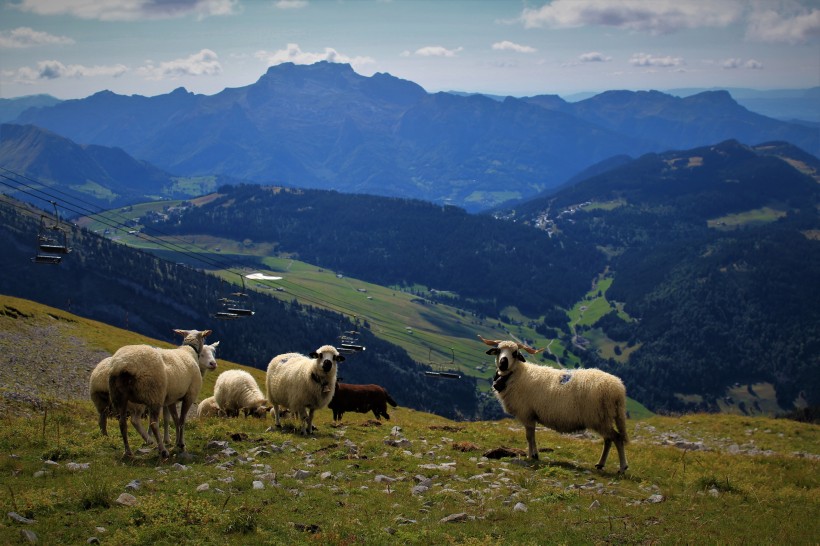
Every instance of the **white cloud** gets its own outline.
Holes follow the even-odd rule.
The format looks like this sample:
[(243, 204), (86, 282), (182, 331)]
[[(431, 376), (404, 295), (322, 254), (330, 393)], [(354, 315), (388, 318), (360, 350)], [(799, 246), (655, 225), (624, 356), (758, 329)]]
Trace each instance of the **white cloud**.
[(454, 57), (458, 53), (464, 49), (461, 47), (454, 49), (448, 49), (442, 46), (426, 46), (415, 51), (415, 54), (419, 56), (432, 57)]
[[(787, 3), (780, 6), (780, 11), (769, 9), (752, 12), (749, 17), (746, 38), (754, 41), (777, 43), (797, 44), (820, 40), (820, 7), (809, 10), (792, 3)], [(789, 12), (784, 14), (784, 7)]]
[(591, 52), (585, 53), (578, 57), (578, 61), (582, 63), (601, 62), (608, 62), (612, 60), (612, 57), (604, 55), (602, 53), (595, 51)]
[(47, 45), (68, 45), (76, 43), (72, 39), (64, 36), (57, 36), (44, 32), (34, 30), (28, 27), (19, 27), (15, 29), (0, 31), (0, 48), (24, 48)]
[(272, 52), (261, 50), (254, 54), (256, 58), (263, 61), (269, 66), (273, 66), (284, 63), (289, 62), (296, 64), (312, 64), (321, 61), (325, 61), (349, 64), (355, 68), (376, 62), (373, 58), (360, 56), (354, 57), (350, 57), (339, 52), (332, 48), (325, 48), (323, 52), (319, 53), (309, 52), (302, 51), (299, 45), (295, 43), (288, 43), (286, 48)]
[(642, 53), (637, 53), (632, 56), (629, 61), (633, 66), (648, 67), (679, 67), (685, 64), (684, 60), (679, 57), (673, 57), (669, 56), (661, 57), (657, 57), (650, 54)]
[(300, 9), (308, 6), (307, 0), (279, 0), (273, 5), (279, 9)]
[(721, 66), (725, 69), (738, 69), (742, 68), (751, 69), (762, 69), (764, 64), (754, 59), (750, 59), (745, 61), (739, 58), (728, 58), (721, 63)]
[(536, 49), (530, 46), (522, 45), (509, 41), (505, 41), (497, 42), (492, 45), (492, 50), (508, 51), (512, 51), (520, 53), (533, 53), (537, 51)]
[(127, 67), (121, 64), (106, 66), (95, 65), (90, 67), (82, 65), (66, 65), (59, 61), (53, 60), (45, 60), (37, 63), (36, 67), (22, 67), (11, 75), (15, 83), (32, 84), (38, 81), (65, 78), (81, 78), (105, 76), (118, 77), (129, 71)]
[(708, 27), (725, 27), (739, 20), (743, 12), (742, 3), (737, 0), (723, 0), (705, 5), (702, 0), (555, 0), (539, 8), (525, 8), (520, 16), (520, 20), (526, 28), (573, 28), (587, 26), (608, 26), (633, 31), (642, 31), (654, 34), (666, 34), (689, 28)]
[(181, 17), (192, 15), (201, 18), (212, 16), (231, 15), (239, 9), (239, 0), (21, 0), (9, 5), (22, 11), (29, 12), (39, 15), (67, 15), (83, 19), (107, 21), (131, 21), (149, 19), (163, 19)]
[(203, 49), (198, 52), (187, 57), (155, 64), (149, 60), (144, 66), (137, 69), (138, 74), (151, 80), (159, 80), (167, 78), (176, 78), (186, 76), (208, 76), (217, 75), (222, 72), (222, 67), (215, 52), (209, 49)]

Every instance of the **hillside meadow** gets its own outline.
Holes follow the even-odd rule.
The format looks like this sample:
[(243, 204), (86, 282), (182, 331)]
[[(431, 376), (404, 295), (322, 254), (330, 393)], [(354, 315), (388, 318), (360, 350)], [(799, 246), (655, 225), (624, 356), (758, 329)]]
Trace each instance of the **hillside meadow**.
[[(100, 358), (126, 343), (168, 344), (22, 300), (2, 296), (0, 303), (0, 477), (0, 543), (83, 544), (528, 544), (625, 543), (816, 544), (820, 538), (819, 428), (785, 419), (701, 414), (630, 420), (629, 471), (618, 476), (613, 459), (603, 472), (594, 469), (602, 442), (593, 433), (563, 435), (539, 428), (537, 435), (542, 459), (536, 463), (518, 456), (526, 447), (523, 428), (513, 421), (455, 422), (402, 407), (390, 409), (391, 421), (375, 421), (370, 414), (349, 413), (335, 426), (329, 410), (318, 411), (315, 434), (307, 439), (294, 433), (294, 421), (286, 420), (283, 430), (271, 429), (272, 419), (213, 419), (189, 421), (186, 431), (189, 453), (161, 461), (152, 447), (143, 447), (132, 460), (124, 460), (115, 421), (109, 421), (110, 437), (100, 435), (94, 409), (84, 394), (89, 372)], [(217, 373), (207, 374), (200, 400), (211, 394)], [(219, 359), (219, 372), (239, 366)], [(507, 453), (502, 459), (489, 458), (493, 451)], [(263, 372), (249, 369), (261, 384)], [(131, 429), (131, 442), (139, 447), (138, 437)]]

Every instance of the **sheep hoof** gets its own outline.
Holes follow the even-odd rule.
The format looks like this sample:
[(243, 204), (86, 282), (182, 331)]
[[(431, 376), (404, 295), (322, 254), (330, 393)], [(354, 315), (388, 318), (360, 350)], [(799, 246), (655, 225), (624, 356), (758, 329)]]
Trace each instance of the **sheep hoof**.
[(133, 459), (133, 453), (129, 450), (130, 451), (125, 451), (123, 455), (123, 459)]
[(604, 466), (605, 465), (600, 464), (596, 464), (595, 467), (599, 470), (603, 470)]
[(539, 456), (538, 453), (535, 453), (531, 455), (531, 459), (534, 460), (539, 460)]
[(628, 468), (628, 466), (623, 466), (625, 467), (620, 468), (618, 472), (620, 474), (624, 474)]

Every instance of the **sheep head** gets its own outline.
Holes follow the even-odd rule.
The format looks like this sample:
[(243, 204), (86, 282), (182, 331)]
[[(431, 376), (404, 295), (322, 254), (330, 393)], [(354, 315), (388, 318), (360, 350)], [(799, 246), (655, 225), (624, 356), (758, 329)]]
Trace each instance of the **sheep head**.
[(496, 366), (500, 372), (505, 372), (509, 370), (516, 361), (525, 362), (527, 361), (521, 352), (522, 350), (534, 355), (542, 351), (543, 349), (537, 350), (519, 342), (503, 340), (488, 340), (479, 335), (478, 337), (482, 342), (491, 347), (485, 354), (496, 356)]
[[(321, 385), (323, 393), (328, 393), (335, 389), (336, 375), (336, 364), (345, 360), (343, 356), (339, 354), (336, 348), (326, 344), (315, 351), (310, 353), (309, 357), (316, 360), (316, 366), (312, 375), (313, 380)], [(322, 373), (324, 377), (320, 378), (318, 373)]]
[(195, 330), (188, 330), (174, 329), (173, 332), (183, 337), (183, 345), (188, 345), (195, 349), (199, 355), (204, 345), (204, 339), (213, 332), (210, 330), (201, 331)]

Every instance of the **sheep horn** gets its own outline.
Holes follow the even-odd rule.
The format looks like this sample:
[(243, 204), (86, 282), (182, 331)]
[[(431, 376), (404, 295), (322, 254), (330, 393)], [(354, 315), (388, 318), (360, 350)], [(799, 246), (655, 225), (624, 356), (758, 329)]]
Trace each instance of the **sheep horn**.
[(523, 350), (532, 355), (538, 354), (544, 350), (544, 348), (539, 349), (535, 349), (519, 342), (517, 344), (519, 349)]
[(496, 341), (486, 339), (484, 338), (480, 335), (478, 335), (479, 339), (488, 346), (497, 347), (500, 342), (499, 340), (494, 340)]

